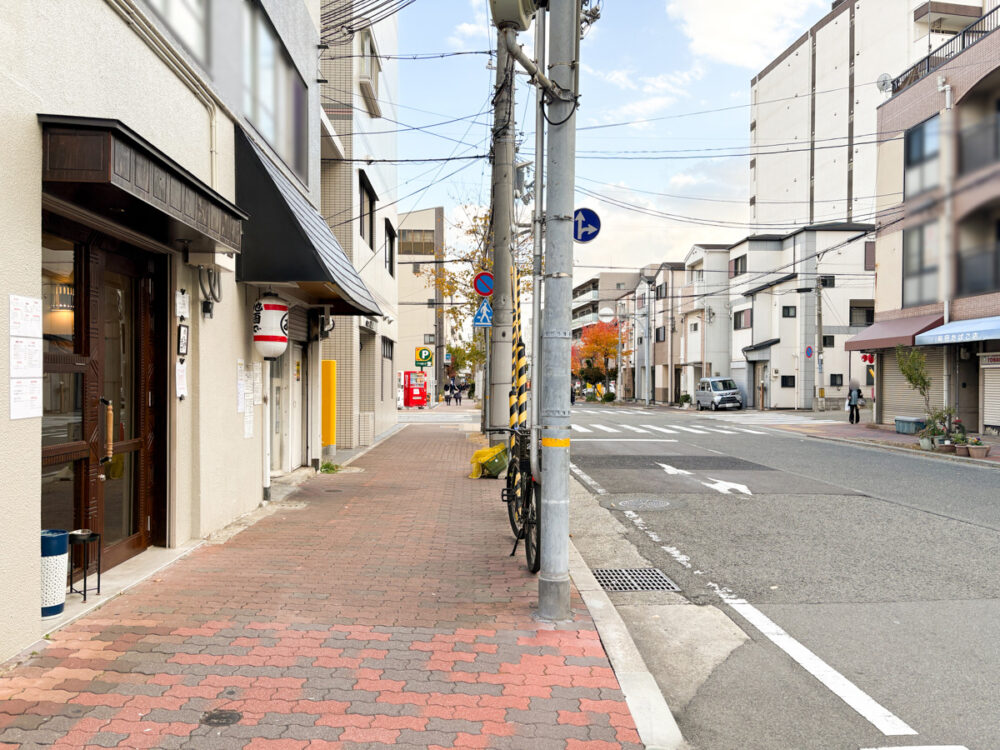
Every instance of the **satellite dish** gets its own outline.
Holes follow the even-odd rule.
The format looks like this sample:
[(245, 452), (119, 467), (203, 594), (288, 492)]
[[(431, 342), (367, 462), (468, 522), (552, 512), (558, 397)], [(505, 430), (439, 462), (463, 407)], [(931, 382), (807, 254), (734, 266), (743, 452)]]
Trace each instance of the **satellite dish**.
[(888, 93), (892, 91), (892, 85), (893, 79), (891, 75), (887, 73), (883, 73), (878, 78), (876, 84), (878, 90), (884, 93)]
[(598, 315), (598, 320), (603, 323), (607, 323), (612, 321), (615, 317), (614, 310), (608, 307), (604, 307), (599, 310)]

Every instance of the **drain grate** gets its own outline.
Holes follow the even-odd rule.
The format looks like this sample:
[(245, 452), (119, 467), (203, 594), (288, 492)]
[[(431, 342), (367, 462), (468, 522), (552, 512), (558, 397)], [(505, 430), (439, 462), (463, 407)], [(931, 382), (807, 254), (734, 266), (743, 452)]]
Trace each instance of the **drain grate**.
[(637, 591), (680, 591), (679, 587), (675, 583), (665, 576), (661, 570), (654, 568), (644, 569), (596, 569), (592, 571), (596, 579), (605, 590), (614, 592)]
[(242, 718), (242, 713), (229, 710), (213, 710), (203, 714), (200, 720), (201, 724), (212, 726), (227, 726), (237, 724)]

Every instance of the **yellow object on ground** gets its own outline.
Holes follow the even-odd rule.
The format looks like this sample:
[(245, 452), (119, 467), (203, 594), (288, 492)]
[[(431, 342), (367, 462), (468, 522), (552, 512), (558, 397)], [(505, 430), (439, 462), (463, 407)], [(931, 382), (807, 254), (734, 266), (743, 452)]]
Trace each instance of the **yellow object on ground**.
[(507, 460), (506, 445), (501, 444), (475, 451), (470, 459), (473, 468), (469, 478), (496, 477), (506, 468)]
[(321, 365), (321, 437), (322, 447), (336, 446), (336, 374), (337, 364), (335, 360), (322, 360)]

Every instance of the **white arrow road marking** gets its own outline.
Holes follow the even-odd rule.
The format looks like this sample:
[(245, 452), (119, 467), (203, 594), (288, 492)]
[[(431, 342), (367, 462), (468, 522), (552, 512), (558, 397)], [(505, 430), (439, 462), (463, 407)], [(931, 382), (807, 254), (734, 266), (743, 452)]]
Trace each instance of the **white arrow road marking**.
[(702, 482), (703, 485), (711, 489), (713, 489), (723, 494), (729, 494), (731, 490), (747, 495), (753, 495), (746, 485), (709, 478), (712, 483)]
[(645, 434), (649, 433), (645, 430), (635, 426), (624, 424), (621, 425), (621, 427), (628, 430), (635, 432)]
[(603, 425), (597, 424), (590, 425), (599, 430), (610, 433), (616, 433), (620, 431)]
[(668, 428), (651, 425), (646, 424), (641, 426), (643, 427), (652, 430), (668, 434), (676, 434), (676, 430)]
[(571, 424), (571, 429), (578, 432), (589, 433), (593, 431), (580, 425), (575, 424)]
[(657, 463), (668, 475), (691, 475), (691, 472), (673, 467), (669, 465), (661, 463)]

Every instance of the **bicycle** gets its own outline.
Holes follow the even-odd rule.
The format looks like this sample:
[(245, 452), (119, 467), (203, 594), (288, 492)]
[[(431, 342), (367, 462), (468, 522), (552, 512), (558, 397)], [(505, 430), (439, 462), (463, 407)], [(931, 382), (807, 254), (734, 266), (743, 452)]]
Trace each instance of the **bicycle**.
[(540, 528), (541, 524), (540, 501), (540, 488), (531, 470), (530, 461), (530, 428), (491, 428), (486, 432), (501, 432), (512, 436), (514, 445), (508, 464), (506, 476), (506, 486), (501, 492), (501, 498), (507, 504), (508, 519), (516, 540), (510, 556), (515, 556), (519, 542), (523, 539), (527, 566), (531, 573), (537, 573), (540, 568)]

